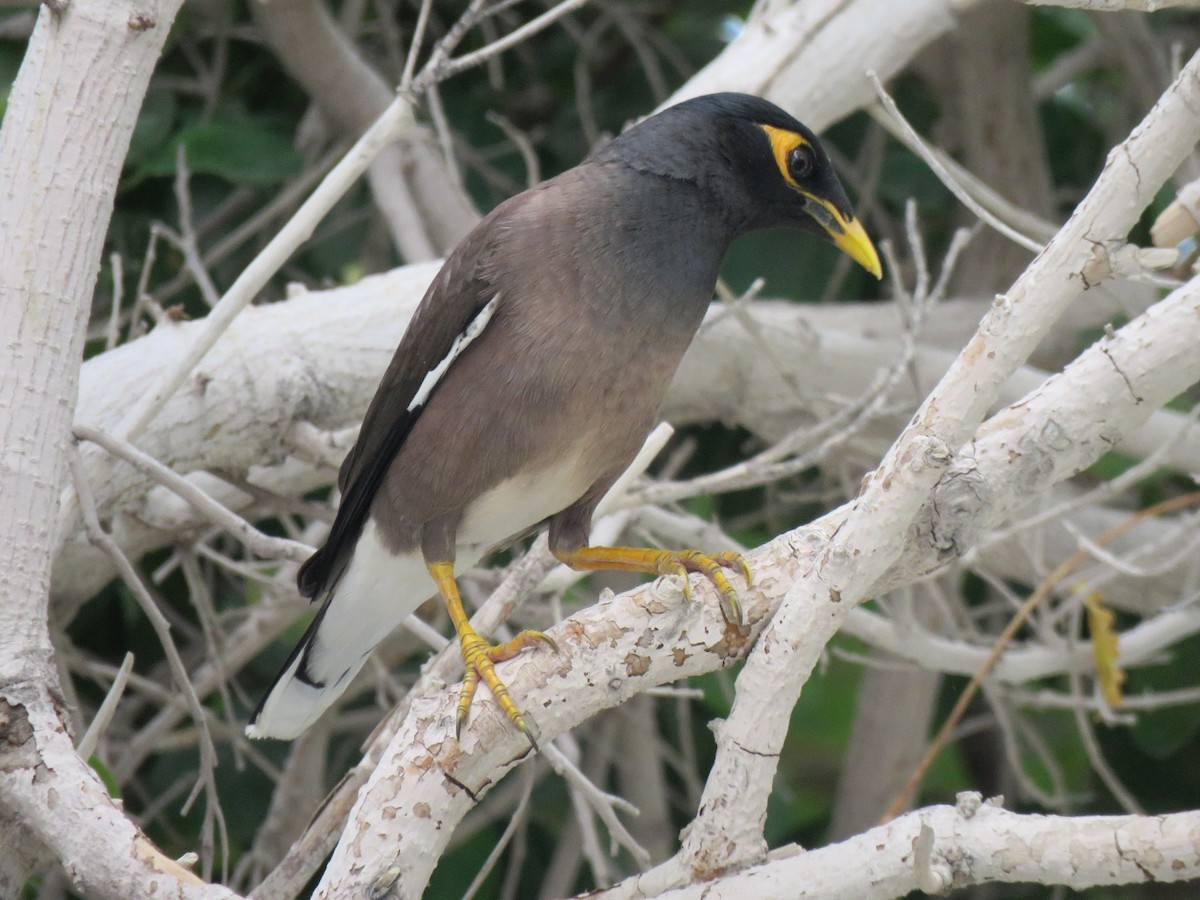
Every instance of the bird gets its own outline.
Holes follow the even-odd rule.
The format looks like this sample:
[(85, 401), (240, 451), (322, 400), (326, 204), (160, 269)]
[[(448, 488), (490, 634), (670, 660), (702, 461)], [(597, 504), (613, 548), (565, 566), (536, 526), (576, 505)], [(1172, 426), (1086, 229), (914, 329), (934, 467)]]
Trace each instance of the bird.
[(745, 93), (715, 93), (686, 100), (644, 119), (570, 169), (501, 203), (451, 252), (421, 300), (369, 406), (356, 442), (339, 471), (340, 504), (326, 542), (298, 569), (298, 590), (321, 607), (248, 722), (248, 736), (290, 739), (302, 733), (342, 694), (376, 645), (428, 598), (439, 593), (456, 631), (466, 671), (454, 718), (460, 737), (478, 684), (483, 681), (514, 725), (537, 747), (532, 729), (494, 666), (538, 645), (558, 649), (544, 633), (528, 631), (494, 646), (472, 628), (459, 594), (455, 575), (498, 546), (546, 527), (553, 556), (575, 570), (618, 570), (683, 577), (698, 573), (714, 585), (725, 620), (744, 628), (744, 614), (727, 572), (749, 580), (750, 570), (741, 554), (589, 545), (590, 525), (596, 505), (632, 461), (656, 420), (674, 373), (710, 305), (725, 252), (736, 237), (758, 229), (791, 226), (828, 240), (879, 279), (882, 265), (815, 133), (775, 104)]

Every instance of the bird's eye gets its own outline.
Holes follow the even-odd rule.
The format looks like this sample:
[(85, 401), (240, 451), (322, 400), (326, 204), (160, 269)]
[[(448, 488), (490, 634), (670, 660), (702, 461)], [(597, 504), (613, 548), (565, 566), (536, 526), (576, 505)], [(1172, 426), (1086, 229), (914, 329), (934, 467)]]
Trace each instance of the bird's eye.
[(801, 144), (790, 151), (788, 158), (788, 167), (790, 176), (797, 182), (805, 180), (811, 175), (815, 165), (815, 157), (812, 147), (806, 144)]

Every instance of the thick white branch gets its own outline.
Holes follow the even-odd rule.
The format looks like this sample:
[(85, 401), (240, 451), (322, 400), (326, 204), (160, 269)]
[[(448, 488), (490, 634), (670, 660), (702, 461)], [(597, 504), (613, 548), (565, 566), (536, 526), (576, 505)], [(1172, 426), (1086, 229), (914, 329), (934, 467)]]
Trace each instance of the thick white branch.
[[(983, 534), (1009, 520), (1014, 513), (1035, 499), (1041, 490), (1081, 470), (1115, 445), (1116, 435), (1136, 426), (1158, 407), (1184, 391), (1200, 376), (1200, 362), (1194, 354), (1200, 298), (1200, 280), (1194, 278), (1144, 314), (1088, 350), (1062, 372), (983, 424), (972, 441), (963, 447), (949, 473), (936, 488), (915, 529), (950, 560), (976, 544)], [(920, 573), (901, 567), (876, 588), (882, 590)], [(991, 490), (998, 483), (1006, 486), (998, 492)]]
[(1173, 8), (1191, 9), (1200, 6), (1199, 0), (1021, 0), (1029, 5), (1040, 6), (1056, 6), (1106, 12), (1115, 12), (1125, 10), (1133, 10), (1145, 12), (1153, 12), (1164, 9)]
[[(52, 662), (47, 617), (54, 520), (64, 473), (87, 315), (121, 167), (149, 78), (180, 3), (176, 0), (134, 6), (109, 0), (75, 0), (68, 4), (42, 8), (8, 104), (0, 139), (0, 194), (5, 208), (0, 223), (0, 330), (6, 349), (0, 358), (0, 495), (5, 499), (0, 524), (0, 818), (21, 823), (21, 842), (6, 851), (21, 861), (31, 858), (29, 847), (48, 849), (81, 893), (97, 898), (233, 896), (227, 889), (203, 886), (197, 877), (163, 856), (111, 800), (97, 776), (75, 751), (62, 716), (57, 672)], [(21, 864), (0, 866), (0, 895), (19, 896), (25, 872)]]
[[(0, 812), (19, 820), (51, 850), (76, 888), (88, 898), (123, 900), (134, 897), (191, 898), (195, 900), (231, 900), (238, 895), (222, 886), (208, 884), (161, 853), (111, 800), (97, 774), (81, 761), (57, 712), (61, 701), (40, 684), (6, 688), (0, 698), (0, 735), (6, 742), (20, 737), (22, 746), (5, 754)], [(19, 897), (22, 885), (0, 881), (0, 893), (7, 897)]]
[[(415, 294), (401, 299), (402, 311), (382, 300), (379, 315), (359, 318), (358, 322), (370, 322), (368, 362), (360, 370), (355, 349), (343, 356), (328, 355), (326, 329), (315, 323), (331, 308), (328, 299), (307, 298), (312, 316), (301, 327), (299, 316), (292, 332), (280, 333), (276, 345), (259, 343), (252, 330), (258, 310), (249, 310), (235, 322), (227, 348), (223, 340), (165, 409), (160, 418), (138, 441), (139, 447), (184, 472), (212, 468), (244, 473), (263, 463), (283, 463), (288, 453), (287, 437), (291, 423), (297, 420), (308, 420), (327, 428), (349, 424), (360, 412), (407, 319), (410, 300), (415, 302)], [(445, 732), (446, 695), (440, 696), (437, 707), (418, 708), (418, 713), (405, 726), (407, 739), (427, 742), (412, 745), (417, 755), (394, 755), (388, 761), (400, 767), (387, 770), (393, 782), (383, 778), (372, 786), (371, 800), (362, 808), (364, 817), (352, 827), (353, 853), (368, 847), (386, 828), (407, 818), (399, 851), (406, 856), (404, 870), (398, 873), (394, 887), (418, 889), (423, 882), (422, 867), (432, 865), (458, 818), (470, 804), (460, 796), (453, 798), (454, 784), (441, 778), (443, 771), (474, 790), (487, 785), (504, 768), (503, 760), (522, 751), (521, 742), (505, 744), (512, 736), (500, 718), (485, 727), (482, 720), (493, 714), (494, 709), (481, 704), (487, 715), (477, 711), (475, 728), (487, 750), (472, 758), (469, 752), (463, 757)], [(572, 685), (584, 684), (582, 696), (601, 695), (595, 703), (590, 702), (579, 709), (579, 717), (561, 714), (567, 703), (555, 682), (553, 694), (530, 694), (533, 698), (544, 697), (548, 707), (531, 703), (535, 718), (543, 728), (543, 739), (605, 705), (610, 705), (641, 689), (645, 675), (640, 672), (646, 657), (652, 677), (671, 680), (685, 673), (674, 668), (680, 655), (705, 655), (708, 670), (732, 659), (733, 638), (720, 632), (721, 624), (708, 607), (703, 614), (707, 617), (698, 631), (700, 646), (685, 634), (678, 634), (677, 644), (638, 643), (660, 626), (646, 623), (646, 631), (618, 637), (612, 631), (622, 629), (630, 611), (623, 606), (617, 609), (604, 611), (601, 619), (572, 620), (564, 626), (569, 636), (580, 637), (570, 629), (595, 627), (588, 641), (564, 651), (564, 658), (551, 658), (550, 667)], [(126, 518), (135, 527), (149, 510), (143, 499), (149, 495), (144, 481), (118, 464), (111, 469), (117, 476), (99, 487), (106, 492), (108, 510)], [(762, 617), (790, 582), (802, 574), (795, 568), (797, 559), (807, 564), (815, 559), (785, 544), (782, 561), (776, 561), (774, 545), (766, 550), (758, 564), (768, 585), (758, 596), (757, 616)], [(761, 395), (769, 399), (759, 411), (760, 420), (771, 422), (760, 431), (769, 437), (775, 429), (789, 430), (808, 409), (789, 393), (784, 379), (774, 372), (762, 376), (764, 381), (773, 383), (774, 388)], [(936, 33), (939, 28), (949, 27), (951, 3), (911, 4), (922, 9), (922, 35)], [(696, 415), (708, 418), (714, 414), (711, 390), (713, 379), (710, 367), (705, 377), (694, 382), (694, 395), (688, 399)], [(903, 569), (916, 557), (925, 565), (949, 555), (935, 542), (919, 539), (910, 545)], [(839, 11), (822, 6), (831, 22), (813, 23), (814, 47), (827, 37), (838, 34), (831, 24), (848, 21)], [(285, 361), (278, 381), (269, 382), (263, 395), (264, 359), (275, 359), (269, 347), (278, 348), (278, 359)], [(652, 607), (651, 612), (664, 605), (670, 610), (670, 590), (662, 588), (634, 594)], [(813, 104), (811, 113), (806, 106), (776, 97), (786, 104), (795, 106), (809, 122), (820, 124), (822, 114), (820, 101)], [(893, 50), (879, 45), (879, 53), (911, 55), (916, 44), (888, 37)], [(733, 391), (728, 401), (732, 420), (745, 415), (746, 396)], [(357, 828), (382, 808), (386, 822), (366, 836)], [(720, 336), (737, 330), (728, 322), (729, 332), (712, 329), (714, 337), (702, 336), (701, 341), (711, 340), (712, 344), (698, 344), (697, 353), (712, 352)], [(128, 396), (100, 381), (115, 406), (127, 405)], [(781, 358), (790, 360), (799, 356), (795, 333), (782, 335), (781, 340), (793, 340)], [(389, 874), (386, 870), (363, 873), (362, 877), (378, 888)], [(550, 676), (549, 671), (532, 674), (519, 684), (530, 687)], [(362, 335), (352, 336), (345, 327), (340, 336), (350, 345), (362, 346)], [(430, 834), (422, 817), (435, 821), (443, 835)], [(266, 421), (243, 422), (266, 409), (272, 412)], [(331, 867), (330, 884), (336, 884), (346, 874)], [(900, 522), (906, 509), (913, 508), (911, 502), (900, 506), (896, 522)], [(863, 371), (862, 356), (853, 359), (852, 370)], [(172, 331), (189, 326), (171, 326), (164, 331), (164, 347)], [(886, 60), (872, 63), (877, 70), (890, 71)], [(161, 383), (161, 375), (140, 381), (140, 385)], [(1117, 422), (1107, 433), (1124, 433), (1127, 429)], [(174, 346), (176, 354), (192, 342), (179, 340)], [(787, 70), (795, 61), (784, 60), (775, 73)], [(912, 495), (918, 493), (919, 484), (912, 482), (905, 485)], [(820, 534), (820, 546), (832, 533), (815, 531), (804, 534)], [(830, 389), (846, 390), (845, 381), (836, 384), (831, 380)], [(702, 397), (698, 386), (706, 382), (711, 392)], [(302, 355), (294, 355), (295, 339), (301, 342)], [(609, 692), (595, 691), (596, 684), (608, 684)], [(570, 677), (577, 671), (585, 675), (581, 683)], [(857, 9), (871, 6), (867, 2), (848, 5)], [(677, 391), (675, 401), (683, 409), (682, 394)], [(351, 851), (340, 851), (343, 866)], [(1078, 458), (1085, 457), (1091, 448), (1081, 448)], [(392, 809), (386, 808), (390, 798), (398, 798)], [(411, 863), (407, 857), (415, 851), (419, 859)], [(254, 440), (242, 443), (246, 433), (253, 434)], [(779, 83), (795, 83), (794, 79), (778, 78)], [(779, 398), (785, 398), (787, 408), (778, 407)], [(382, 334), (381, 324), (395, 330)], [(814, 627), (814, 636), (819, 639), (822, 629)], [(1002, 489), (1009, 489), (1012, 483), (1000, 482)], [(527, 662), (513, 663), (514, 668), (527, 666)], [(791, 537), (802, 544), (805, 535)], [(264, 326), (262, 334), (266, 341), (269, 329)], [(997, 467), (999, 475), (1012, 471)], [(64, 548), (60, 566), (70, 549)], [(89, 424), (107, 425), (106, 421), (94, 421)], [(132, 357), (126, 357), (123, 365), (130, 365)], [(953, 544), (956, 552), (966, 544)], [(872, 21), (870, 16), (863, 16), (862, 22)], [(341, 297), (353, 296), (356, 288)], [(930, 530), (936, 537), (945, 533)], [(1152, 403), (1145, 394), (1144, 405)], [(424, 283), (414, 289), (418, 295)], [(666, 604), (662, 598), (664, 592), (668, 595)], [(894, 15), (894, 4), (887, 5)], [(870, 90), (864, 80), (862, 89)], [(298, 335), (302, 330), (308, 341)], [(332, 324), (336, 318), (325, 318)], [(244, 324), (248, 330), (239, 332)], [(472, 750), (469, 741), (465, 749)]]
[[(561, 652), (533, 652), (505, 664), (503, 675), (516, 696), (521, 696), (541, 742), (548, 742), (601, 710), (612, 707), (649, 688), (735, 663), (788, 587), (801, 573), (802, 560), (822, 547), (829, 534), (816, 525), (767, 545), (753, 560), (758, 577), (754, 590), (743, 593), (743, 604), (753, 632), (747, 639), (725, 624), (712, 591), (695, 582), (696, 601), (686, 602), (673, 579), (666, 579), (584, 609), (548, 632)], [(531, 751), (527, 739), (513, 728), (490, 696), (477, 696), (460, 744), (454, 740), (454, 705), (457, 689), (445, 689), (430, 697), (413, 698), (410, 713), (389, 742), (359, 799), (316, 896), (353, 896), (355, 891), (391, 889), (399, 897), (419, 894), (458, 822), (474, 804), (474, 800)]]
[(791, 3), (766, 1), (758, 3), (740, 35), (671, 98), (670, 103), (715, 91), (739, 90), (765, 97), (794, 112), (804, 123), (818, 132), (858, 108), (873, 102), (876, 96), (866, 73), (870, 70), (886, 80), (904, 68), (921, 49), (956, 26), (956, 15), (978, 0), (908, 0), (902, 4), (887, 0), (823, 0)]
[[(438, 264), (423, 264), (399, 270), (400, 276), (370, 278), (351, 288), (297, 296), (284, 303), (245, 309), (155, 419), (152, 427), (136, 442), (139, 449), (183, 474), (208, 469), (247, 474), (256, 466), (281, 465), (291, 452), (288, 436), (295, 422), (306, 421), (326, 429), (345, 427), (360, 417), (372, 390), (423, 291), (436, 272)], [(180, 356), (207, 328), (204, 322), (163, 324), (145, 337), (92, 359), (84, 366), (77, 422), (113, 433), (127, 410), (129, 398), (167, 375)], [(139, 518), (150, 482), (128, 465), (114, 464), (112, 477), (94, 486), (98, 506), (105, 519), (126, 511)], [(300, 485), (309, 477), (297, 468), (295, 477)]]
[(1127, 141), (1110, 152), (1104, 171), (1068, 221), (1005, 296), (999, 297), (977, 332), (884, 459), (842, 521), (829, 548), (788, 595), (738, 677), (738, 691), (730, 717), (718, 734), (718, 751), (696, 820), (689, 826), (680, 855), (659, 869), (651, 882), (665, 886), (741, 863), (761, 852), (767, 800), (790, 717), (777, 711), (791, 709), (827, 641), (855, 605), (865, 599), (902, 552), (904, 535), (941, 471), (942, 454), (968, 440), (1008, 379), (1077, 296), (1093, 282), (1098, 256), (1119, 245), (1155, 192), (1200, 137), (1200, 54), (1196, 55)]
[[(798, 847), (780, 848), (766, 863), (708, 882), (657, 895), (662, 900), (731, 900), (748, 897), (785, 900), (850, 897), (860, 900), (889, 900), (917, 891), (934, 894), (986, 883), (1027, 883), (1064, 886), (1079, 890), (1095, 886), (1175, 882), (1200, 878), (1200, 812), (1187, 812), (1158, 816), (1104, 816), (1072, 817), (1016, 814), (979, 800), (978, 795), (963, 794), (957, 807), (939, 806), (919, 810), (837, 844), (806, 852)], [(593, 895), (606, 900), (630, 895), (616, 890)]]

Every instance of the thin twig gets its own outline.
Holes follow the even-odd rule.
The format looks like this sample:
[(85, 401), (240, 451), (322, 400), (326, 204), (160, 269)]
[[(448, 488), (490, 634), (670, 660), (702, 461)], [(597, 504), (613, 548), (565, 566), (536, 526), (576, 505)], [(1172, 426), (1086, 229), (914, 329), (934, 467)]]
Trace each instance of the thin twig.
[(553, 768), (581, 797), (607, 827), (613, 841), (628, 850), (634, 857), (640, 867), (645, 868), (652, 862), (649, 852), (636, 841), (616, 816), (615, 809), (619, 809), (632, 815), (638, 815), (639, 811), (636, 806), (623, 798), (603, 791), (591, 782), (557, 745), (568, 736), (562, 736), (553, 743), (543, 746), (542, 754)]
[(493, 56), (521, 43), (550, 25), (563, 16), (584, 5), (589, 0), (564, 0), (556, 6), (500, 39), (480, 49), (456, 58), (450, 59), (436, 69), (436, 80), (441, 81), (482, 63)]
[(113, 680), (109, 691), (94, 716), (86, 731), (76, 744), (76, 750), (82, 759), (87, 759), (92, 756), (111, 721), (126, 687), (134, 661), (133, 652), (127, 652), (122, 663)]
[[(995, 641), (990, 652), (964, 689), (955, 706), (905, 785), (889, 805), (880, 822), (890, 822), (906, 808), (936, 756), (947, 742), (952, 731), (962, 718), (975, 695), (1017, 633), (1033, 612), (1054, 590), (1064, 579), (1089, 558), (1087, 550), (1078, 550), (1046, 576), (1009, 622)], [(1192, 492), (1147, 507), (1102, 534), (1095, 540), (1098, 545), (1107, 544), (1144, 520), (1179, 510), (1200, 503), (1200, 492)]]
[(123, 258), (120, 253), (114, 252), (109, 256), (112, 275), (112, 298), (105, 338), (105, 351), (111, 350), (117, 345), (120, 335), (120, 314), (124, 290), (124, 281)]
[(524, 163), (526, 171), (526, 188), (532, 188), (541, 181), (540, 163), (535, 148), (527, 135), (521, 131), (506, 117), (494, 111), (489, 110), (485, 115), (486, 120), (500, 128), (518, 149)]
[(400, 92), (407, 92), (410, 87), (415, 69), (416, 63), (424, 37), (432, 5), (432, 0), (422, 0), (399, 86)]
[(462, 180), (460, 168), (455, 157), (453, 133), (445, 112), (437, 82), (433, 82), (425, 91), (426, 106), (437, 135), (447, 175), (459, 190), (462, 190)]
[[(332, 146), (315, 163), (308, 167), (256, 212), (243, 220), (239, 219), (237, 225), (218, 238), (202, 256), (199, 268), (206, 270), (222, 262), (236, 250), (262, 231), (277, 217), (301, 203), (303, 196), (317, 184), (347, 152), (350, 146), (349, 142), (341, 141)], [(193, 267), (186, 268), (154, 291), (155, 295), (160, 302), (166, 302), (190, 284), (193, 279)]]
[[(193, 719), (200, 731), (200, 773), (191, 796), (185, 803), (184, 812), (202, 788), (207, 796), (202, 842), (210, 846), (214, 820), (220, 835), (222, 860), (227, 864), (229, 855), (228, 835), (217, 789), (214, 770), (218, 762), (206, 712), (202, 706), (178, 650), (169, 632), (169, 624), (142, 578), (118, 544), (102, 527), (77, 445), (72, 445), (68, 451), (69, 465), (89, 539), (107, 554), (135, 598), (158, 638), (173, 675), (190, 709)], [(212, 851), (205, 858), (205, 879), (211, 879)]]
[(522, 772), (522, 787), (519, 800), (504, 830), (472, 881), (463, 895), (463, 900), (472, 900), (494, 868), (500, 857), (519, 829), (523, 827), (534, 783), (534, 767), (525, 765)]
[(166, 487), (185, 500), (202, 516), (232, 534), (252, 552), (261, 557), (302, 562), (312, 554), (313, 548), (298, 542), (265, 534), (192, 483), (128, 442), (122, 441), (100, 429), (78, 424), (73, 431), (77, 439), (95, 443), (117, 457), (127, 462), (143, 474)]
[(164, 229), (183, 254), (186, 268), (190, 271), (200, 291), (203, 298), (210, 308), (219, 302), (220, 294), (205, 267), (201, 257), (194, 224), (189, 184), (190, 174), (187, 164), (185, 145), (181, 142), (177, 147), (176, 158), (176, 175), (174, 181), (174, 191), (179, 213), (179, 231), (177, 235)]
[(957, 179), (952, 176), (939, 155), (930, 151), (921, 137), (903, 115), (874, 72), (867, 73), (874, 85), (881, 104), (885, 110), (911, 140), (911, 145), (947, 188), (978, 217), (998, 232), (1019, 245), (1036, 253), (1043, 249), (1043, 243), (1027, 236), (1003, 221), (976, 201)]

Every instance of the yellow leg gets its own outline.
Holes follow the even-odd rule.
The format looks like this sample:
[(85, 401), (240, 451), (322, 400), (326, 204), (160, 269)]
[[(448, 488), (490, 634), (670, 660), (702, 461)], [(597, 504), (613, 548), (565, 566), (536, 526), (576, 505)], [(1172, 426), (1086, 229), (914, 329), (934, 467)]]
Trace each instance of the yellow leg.
[(739, 572), (745, 579), (747, 584), (751, 584), (751, 570), (741, 553), (729, 552), (706, 554), (696, 550), (671, 551), (645, 548), (587, 546), (571, 551), (557, 552), (556, 556), (567, 565), (578, 570), (618, 570), (660, 575), (678, 575), (682, 577), (685, 597), (692, 598), (687, 575), (694, 572), (702, 574), (712, 583), (719, 593), (722, 613), (728, 623), (741, 627), (744, 623), (743, 613), (736, 592), (723, 571), (726, 568)]
[(500, 707), (536, 749), (537, 744), (522, 714), (510, 696), (508, 688), (500, 679), (495, 670), (494, 663), (511, 659), (526, 649), (542, 643), (558, 651), (552, 639), (537, 631), (523, 631), (512, 640), (500, 645), (491, 645), (473, 629), (464, 610), (455, 579), (452, 562), (434, 562), (427, 566), (438, 588), (458, 635), (465, 667), (464, 681), (456, 711), (456, 735), (460, 735), (474, 695), (480, 681), (487, 685)]

